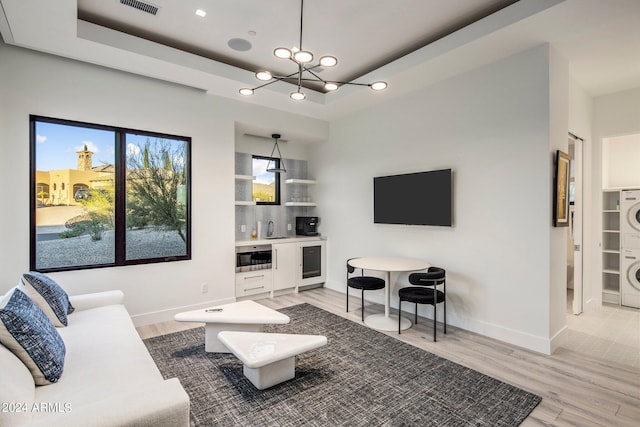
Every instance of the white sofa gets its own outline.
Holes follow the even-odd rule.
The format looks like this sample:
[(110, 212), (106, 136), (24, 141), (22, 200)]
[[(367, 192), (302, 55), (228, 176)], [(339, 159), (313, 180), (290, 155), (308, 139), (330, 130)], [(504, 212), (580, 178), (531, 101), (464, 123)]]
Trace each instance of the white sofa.
[(35, 386), (32, 375), (25, 365), (5, 347), (0, 343), (0, 426), (6, 427), (21, 426), (171, 426), (189, 426), (189, 398), (177, 378), (164, 380), (136, 330), (123, 303), (123, 294), (119, 290), (69, 297), (75, 310), (68, 318), (68, 327), (57, 328), (65, 344), (66, 352), (63, 374), (58, 382), (44, 386)]

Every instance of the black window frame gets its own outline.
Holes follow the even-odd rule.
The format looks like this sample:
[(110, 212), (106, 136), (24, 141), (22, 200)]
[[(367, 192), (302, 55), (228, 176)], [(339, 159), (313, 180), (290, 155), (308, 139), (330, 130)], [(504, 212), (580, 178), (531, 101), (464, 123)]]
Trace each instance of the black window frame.
[[(281, 205), (281, 184), (280, 173), (273, 172), (275, 176), (275, 200), (272, 202), (260, 201), (256, 201), (256, 205), (265, 205), (270, 206), (277, 205)], [(254, 159), (260, 159), (269, 161), (274, 162), (275, 168), (280, 168), (280, 160), (281, 159), (267, 156), (252, 155), (252, 164)], [(253, 187), (252, 189), (252, 196), (253, 194)]]
[[(114, 267), (191, 260), (191, 247), (192, 223), (191, 216), (192, 206), (191, 178), (192, 142), (191, 137), (92, 123), (34, 115), (29, 115), (30, 159), (30, 175), (29, 179), (30, 187), (30, 270), (46, 273), (53, 272), (84, 270), (98, 268)], [(82, 127), (115, 132), (115, 159), (114, 163), (115, 169), (115, 230), (115, 262), (109, 263), (58, 267), (52, 268), (37, 268), (36, 263), (36, 208), (36, 122), (42, 122), (70, 126)], [(151, 137), (184, 141), (186, 145), (186, 195), (187, 201), (185, 209), (186, 231), (185, 254), (165, 257), (126, 260), (126, 177), (127, 173), (126, 140), (126, 134), (133, 134)]]

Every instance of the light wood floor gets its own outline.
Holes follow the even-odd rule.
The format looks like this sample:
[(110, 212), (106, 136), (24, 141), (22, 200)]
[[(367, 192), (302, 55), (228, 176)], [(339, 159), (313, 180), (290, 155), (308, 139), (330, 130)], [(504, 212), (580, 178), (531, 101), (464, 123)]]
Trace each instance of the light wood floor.
[[(439, 324), (438, 342), (432, 342), (432, 323), (425, 319), (419, 319), (419, 324), (399, 335), (390, 331), (388, 335), (544, 397), (540, 404), (524, 422), (522, 426), (640, 426), (640, 369), (629, 365), (620, 364), (561, 347), (553, 356), (546, 356), (449, 326), (447, 335), (443, 335)], [(359, 299), (354, 297), (350, 301), (351, 313), (345, 313), (345, 295), (322, 287), (304, 292), (258, 301), (266, 306), (277, 309), (305, 302), (360, 323)], [(138, 328), (140, 335), (146, 338), (200, 325), (175, 322), (167, 322)], [(383, 306), (371, 303), (365, 306), (365, 315), (383, 312)]]

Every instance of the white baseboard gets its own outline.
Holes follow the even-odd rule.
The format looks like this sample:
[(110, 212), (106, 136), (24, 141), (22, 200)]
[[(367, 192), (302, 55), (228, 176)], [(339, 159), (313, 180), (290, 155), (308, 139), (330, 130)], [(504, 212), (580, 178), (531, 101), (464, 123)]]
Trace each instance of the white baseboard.
[(560, 330), (551, 338), (550, 343), (550, 354), (552, 354), (560, 347), (564, 344), (567, 339), (568, 325), (566, 325)]
[[(552, 343), (550, 339), (538, 336), (487, 322), (478, 321), (473, 319), (468, 319), (468, 327), (464, 329), (477, 333), (481, 335), (501, 341), (524, 348), (547, 355), (551, 354)], [(453, 326), (461, 327), (454, 324)]]
[(174, 319), (175, 314), (182, 312), (200, 309), (218, 305), (232, 303), (237, 300), (234, 298), (225, 298), (223, 299), (215, 300), (191, 305), (178, 307), (162, 310), (151, 312), (136, 314), (131, 316), (133, 322), (136, 327), (140, 326), (169, 321)]
[[(499, 325), (470, 318), (458, 318), (455, 313), (447, 313), (448, 324), (459, 328), (514, 345), (547, 355), (550, 355), (553, 349), (557, 348), (556, 339), (558, 343), (562, 341), (563, 330), (550, 339), (516, 330)], [(343, 283), (335, 282), (326, 282), (325, 287), (342, 293), (346, 292), (346, 287)], [(367, 297), (365, 297), (367, 301), (383, 304), (382, 294), (376, 296), (373, 292)], [(397, 308), (392, 300), (391, 304), (392, 308)], [(406, 315), (413, 314), (407, 311)], [(427, 313), (427, 318), (432, 318)]]

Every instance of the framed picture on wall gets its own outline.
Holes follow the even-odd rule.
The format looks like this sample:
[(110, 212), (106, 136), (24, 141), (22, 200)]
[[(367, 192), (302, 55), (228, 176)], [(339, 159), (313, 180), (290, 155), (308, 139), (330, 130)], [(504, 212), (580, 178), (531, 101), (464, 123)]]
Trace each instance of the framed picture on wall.
[(555, 227), (564, 227), (569, 225), (569, 190), (570, 168), (570, 161), (571, 159), (569, 155), (557, 149), (555, 166), (554, 195), (554, 213), (553, 218)]

